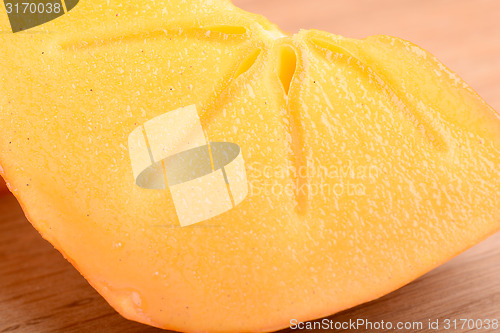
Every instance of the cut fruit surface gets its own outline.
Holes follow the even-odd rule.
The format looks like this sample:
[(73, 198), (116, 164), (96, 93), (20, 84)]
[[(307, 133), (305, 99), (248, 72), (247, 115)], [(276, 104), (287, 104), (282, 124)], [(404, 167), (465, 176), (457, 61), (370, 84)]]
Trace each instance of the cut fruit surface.
[[(227, 1), (157, 1), (128, 3), (84, 0), (69, 13), (35, 29), (38, 33), (0, 33), (0, 61), (0, 170), (34, 227), (53, 244), (110, 304), (126, 318), (171, 330), (224, 332), (273, 330), (289, 326), (291, 318), (303, 321), (321, 317), (375, 299), (406, 284), (500, 229), (500, 116), (465, 83), (425, 50), (403, 40), (385, 35), (356, 40), (314, 30), (288, 36), (262, 17), (237, 9)], [(195, 105), (207, 142), (230, 142), (240, 147), (248, 182), (248, 196), (232, 209), (190, 227), (181, 227), (170, 190), (152, 190), (137, 186), (130, 158), (129, 134), (150, 120), (191, 105)], [(8, 20), (0, 16), (0, 30), (9, 31)], [(151, 143), (144, 142), (152, 155)]]

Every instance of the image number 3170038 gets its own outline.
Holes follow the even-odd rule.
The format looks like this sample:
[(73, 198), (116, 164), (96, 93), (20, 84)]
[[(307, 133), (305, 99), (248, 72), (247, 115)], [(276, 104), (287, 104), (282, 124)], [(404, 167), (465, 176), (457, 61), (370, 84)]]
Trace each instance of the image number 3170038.
[(24, 31), (43, 24), (55, 19), (65, 14), (74, 8), (78, 4), (79, 0), (41, 0), (35, 1), (31, 0), (5, 0), (4, 3), (6, 12), (8, 16), (11, 28), (13, 33)]

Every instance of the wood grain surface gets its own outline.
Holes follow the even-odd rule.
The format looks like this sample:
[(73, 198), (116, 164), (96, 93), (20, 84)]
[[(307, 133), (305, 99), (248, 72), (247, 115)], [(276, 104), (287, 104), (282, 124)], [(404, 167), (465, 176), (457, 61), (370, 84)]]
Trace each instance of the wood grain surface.
[[(294, 32), (302, 28), (317, 28), (348, 37), (361, 38), (376, 34), (388, 34), (408, 39), (430, 51), (471, 85), (496, 111), (500, 109), (500, 0), (357, 0), (345, 1), (323, 0), (234, 0), (240, 7), (264, 15), (287, 31)], [(71, 265), (30, 226), (13, 195), (0, 196), (0, 332), (166, 332), (161, 330), (125, 320), (112, 309)], [(400, 330), (403, 332), (437, 332), (426, 328), (428, 320), (461, 319), (500, 319), (500, 234), (497, 234), (470, 250), (408, 285), (380, 299), (329, 317), (333, 321), (341, 322), (363, 318), (373, 322), (423, 322), (423, 329)], [(495, 332), (493, 329), (475, 330), (466, 327), (442, 332)], [(369, 332), (374, 330), (344, 330), (351, 332)], [(377, 330), (377, 332), (389, 332), (392, 330)]]
[(7, 187), (5, 183), (1, 178), (0, 176), (0, 194), (1, 194), (8, 191)]

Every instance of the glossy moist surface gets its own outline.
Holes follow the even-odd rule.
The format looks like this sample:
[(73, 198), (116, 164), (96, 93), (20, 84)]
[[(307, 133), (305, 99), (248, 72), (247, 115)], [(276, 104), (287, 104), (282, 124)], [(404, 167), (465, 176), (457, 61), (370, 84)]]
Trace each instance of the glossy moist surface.
[[(289, 37), (261, 17), (243, 12), (224, 1), (159, 1), (153, 2), (83, 1), (71, 12), (30, 32), (0, 35), (0, 71), (0, 169), (33, 224), (123, 316), (152, 325), (182, 331), (248, 331), (276, 329), (288, 326), (290, 319), (307, 320), (333, 313), (383, 295), (407, 283), (473, 245), (499, 229), (500, 150), (500, 120), (498, 114), (482, 101), (460, 78), (425, 51), (406, 41), (381, 35), (358, 41), (319, 31), (304, 31)], [(140, 124), (166, 112), (195, 103), (210, 140), (238, 143), (247, 167), (250, 194), (245, 201), (230, 211), (189, 228), (180, 228), (169, 192), (145, 190), (135, 186), (126, 144), (129, 133)], [(0, 18), (0, 30), (9, 30), (6, 18)]]

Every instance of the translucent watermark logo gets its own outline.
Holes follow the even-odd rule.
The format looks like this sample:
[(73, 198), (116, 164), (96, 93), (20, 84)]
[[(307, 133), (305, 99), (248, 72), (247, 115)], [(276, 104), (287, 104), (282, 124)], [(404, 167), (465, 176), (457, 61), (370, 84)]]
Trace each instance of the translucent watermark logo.
[(205, 134), (195, 104), (186, 107), (173, 110), (158, 116), (131, 131), (128, 140), (129, 153), (133, 173), (136, 185), (144, 189), (153, 190), (164, 190), (168, 188), (181, 226), (186, 227), (210, 219), (234, 208), (246, 198), (248, 193), (248, 186), (244, 159), (239, 145), (229, 142), (209, 142)]

